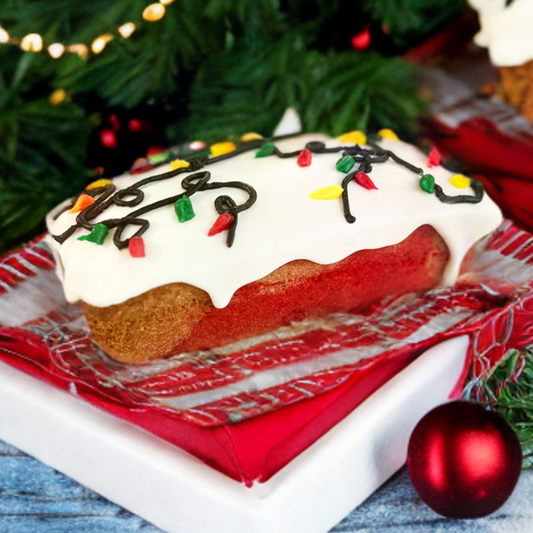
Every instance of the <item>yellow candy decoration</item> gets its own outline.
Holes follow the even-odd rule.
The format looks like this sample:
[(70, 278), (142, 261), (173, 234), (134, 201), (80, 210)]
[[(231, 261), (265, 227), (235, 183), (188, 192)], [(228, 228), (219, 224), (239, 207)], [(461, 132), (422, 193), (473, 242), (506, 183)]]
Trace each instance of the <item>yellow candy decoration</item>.
[(330, 200), (339, 198), (343, 192), (343, 188), (339, 185), (335, 185), (316, 190), (308, 197), (317, 200)]
[(250, 141), (263, 139), (263, 136), (255, 132), (250, 132), (241, 136), (240, 141), (243, 142), (250, 142)]
[(366, 144), (367, 138), (365, 134), (362, 131), (356, 130), (355, 131), (349, 132), (337, 137), (337, 141), (344, 142), (360, 145)]
[(180, 168), (186, 168), (190, 166), (190, 163), (184, 160), (176, 159), (172, 161), (171, 160), (170, 166), (171, 164), (171, 171), (177, 170)]
[(100, 179), (93, 182), (86, 186), (85, 190), (91, 190), (105, 186), (112, 183), (112, 180), (106, 179)]
[(222, 142), (211, 145), (210, 150), (213, 156), (216, 157), (232, 152), (236, 150), (236, 145), (232, 142)]
[(378, 134), (384, 139), (394, 140), (395, 141), (399, 141), (399, 139), (395, 132), (393, 130), (385, 128), (386, 129), (383, 129), (379, 130)]
[(456, 174), (450, 178), (450, 183), (455, 187), (459, 189), (464, 189), (470, 186), (471, 184), (471, 180), (467, 177), (461, 174)]

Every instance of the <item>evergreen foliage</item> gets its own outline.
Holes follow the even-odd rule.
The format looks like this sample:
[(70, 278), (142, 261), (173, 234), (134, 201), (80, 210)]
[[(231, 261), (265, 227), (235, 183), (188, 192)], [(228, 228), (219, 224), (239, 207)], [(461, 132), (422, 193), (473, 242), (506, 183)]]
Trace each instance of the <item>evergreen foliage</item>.
[[(406, 0), (402, 2), (383, 0), (179, 0), (168, 6), (165, 18), (158, 22), (146, 22), (140, 17), (149, 0), (90, 0), (3, 0), (0, 23), (14, 38), (36, 32), (43, 36), (45, 43), (90, 44), (94, 38), (108, 32), (115, 36), (102, 53), (83, 59), (70, 52), (55, 61), (46, 53), (24, 53), (15, 45), (0, 45), (0, 250), (33, 232), (45, 213), (63, 198), (73, 194), (89, 179), (85, 165), (89, 135), (101, 115), (142, 105), (165, 119), (167, 142), (177, 143), (196, 138), (208, 140), (235, 138), (246, 130), (269, 134), (288, 106), (298, 109), (305, 129), (337, 134), (355, 128), (393, 127), (404, 132), (412, 131), (423, 106), (417, 93), (417, 68), (397, 57), (413, 42), (419, 42), (439, 23), (463, 9), (465, 0)], [(382, 24), (388, 28), (385, 50), (373, 46), (362, 53), (351, 48), (351, 38), (369, 25), (379, 33)], [(117, 28), (128, 20), (137, 24), (137, 30), (129, 40), (118, 37)], [(55, 108), (48, 101), (49, 95), (57, 88), (66, 89), (69, 99)], [(393, 48), (396, 41), (404, 48)]]
[[(32, 234), (36, 228), (43, 227), (42, 222), (50, 208), (68, 196), (73, 195), (82, 188), (90, 173), (84, 166), (85, 154), (90, 126), (83, 109), (70, 103), (57, 107), (49, 105), (48, 97), (35, 88), (47, 87), (45, 68), (33, 68), (40, 58), (33, 54), (21, 54), (9, 48), (2, 56), (0, 75), (0, 250), (5, 249)], [(32, 76), (40, 78), (39, 83), (35, 85), (35, 78), (28, 80)]]
[(467, 0), (412, 0), (408, 2), (393, 0), (365, 0), (365, 7), (372, 19), (384, 25), (390, 32), (392, 38), (398, 45), (405, 45), (411, 41), (418, 39), (431, 32), (454, 15), (467, 7)]
[[(308, 51), (299, 37), (289, 34), (272, 48), (261, 47), (252, 57), (247, 49), (231, 50), (219, 55), (202, 65), (192, 85), (188, 118), (181, 126), (191, 138), (199, 137), (211, 140), (228, 136), (235, 139), (244, 131), (258, 131), (264, 134), (270, 134), (288, 106), (293, 107), (299, 112), (306, 131), (323, 131), (335, 136), (354, 129), (366, 130), (384, 125), (404, 131), (411, 130), (423, 107), (422, 103), (416, 96), (417, 72), (415, 67), (397, 58), (386, 58), (374, 52), (330, 52)], [(402, 92), (392, 90), (392, 85), (403, 88)]]
[(491, 370), (489, 374), (482, 384), (471, 392), (470, 398), (488, 404), (505, 418), (516, 432), (522, 446), (523, 454), (523, 466), (527, 468), (533, 467), (533, 346), (529, 346), (522, 350), (514, 349), (509, 351)]

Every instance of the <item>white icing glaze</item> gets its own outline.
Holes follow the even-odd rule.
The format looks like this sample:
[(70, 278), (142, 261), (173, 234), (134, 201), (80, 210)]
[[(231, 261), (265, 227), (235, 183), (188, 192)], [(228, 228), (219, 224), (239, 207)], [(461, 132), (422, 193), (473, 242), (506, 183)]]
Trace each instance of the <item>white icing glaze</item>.
[(533, 0), (515, 0), (506, 8), (506, 0), (469, 0), (470, 5), (478, 11), (481, 28), (480, 32), (475, 36), (475, 42), (480, 46), (488, 48), (492, 63), (497, 66), (516, 66), (521, 65), (533, 59), (533, 34), (531, 27), (533, 20)]
[[(61, 245), (50, 238), (50, 243), (56, 255), (60, 256), (65, 294), (69, 301), (82, 300), (99, 308), (119, 303), (159, 286), (176, 282), (185, 282), (205, 290), (217, 307), (226, 307), (237, 288), (259, 279), (292, 260), (305, 259), (322, 264), (334, 263), (359, 250), (379, 248), (400, 242), (422, 224), (431, 224), (447, 243), (451, 256), (446, 272), (446, 283), (453, 283), (465, 254), (472, 244), (497, 227), (502, 219), (501, 212), (486, 194), (481, 203), (448, 205), (420, 189), (418, 175), (392, 161), (374, 165), (371, 177), (379, 190), (367, 190), (353, 182), (349, 186), (351, 210), (358, 220), (352, 225), (344, 220), (341, 199), (322, 201), (310, 199), (309, 194), (324, 187), (340, 184), (344, 175), (334, 168), (342, 154), (313, 154), (311, 166), (304, 168), (297, 167), (296, 158), (282, 159), (275, 156), (255, 159), (252, 151), (205, 167), (212, 173), (211, 181), (242, 181), (257, 189), (257, 201), (250, 209), (240, 214), (233, 248), (226, 247), (226, 231), (210, 238), (207, 234), (218, 215), (214, 207), (215, 197), (228, 193), (239, 204), (247, 199), (247, 194), (237, 189), (222, 189), (196, 193), (191, 199), (197, 217), (179, 224), (172, 205), (150, 212), (142, 217), (150, 220), (150, 227), (143, 237), (146, 249), (146, 258), (131, 258), (127, 250), (117, 250), (110, 235), (102, 246), (76, 239), (89, 231), (79, 230)], [(450, 172), (441, 167), (429, 169), (427, 156), (414, 147), (399, 141), (383, 140), (380, 144), (412, 164), (430, 172), (447, 195), (472, 194), (470, 189), (458, 190), (449, 183)], [(178, 194), (182, 191), (181, 182), (186, 173), (174, 178), (144, 186), (145, 197), (143, 205)], [(300, 136), (275, 143), (283, 151), (301, 150), (310, 140), (323, 140), (327, 146), (339, 146), (339, 141), (314, 134)], [(65, 212), (54, 221), (49, 214), (47, 221), (51, 234), (60, 234), (74, 224), (77, 214)], [(119, 177), (114, 180), (119, 190), (143, 178), (169, 170), (167, 165), (141, 175)], [(95, 221), (120, 217), (135, 209), (113, 205)]]

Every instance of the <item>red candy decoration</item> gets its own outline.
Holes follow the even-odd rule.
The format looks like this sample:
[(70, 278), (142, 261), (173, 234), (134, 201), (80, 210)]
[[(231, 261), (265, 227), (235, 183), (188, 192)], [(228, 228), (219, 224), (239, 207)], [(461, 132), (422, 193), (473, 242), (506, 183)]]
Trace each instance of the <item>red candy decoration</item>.
[(310, 166), (310, 165), (312, 161), (312, 153), (307, 149), (303, 149), (300, 153), (297, 160), (297, 164), (298, 166), (303, 168), (304, 167)]
[(497, 413), (485, 410), (482, 406), (469, 402), (457, 401), (437, 407), (424, 416), (414, 429), (409, 442), (407, 464), (412, 483), (423, 501), (436, 512), (449, 518), (479, 518), (496, 511), (508, 498), (516, 485), (521, 470), (522, 454), (517, 436), (504, 419)]
[(233, 221), (234, 221), (234, 217), (228, 213), (224, 213), (219, 216), (209, 231), (207, 236), (213, 236), (224, 231), (228, 229)]
[(107, 148), (112, 149), (116, 148), (118, 144), (115, 133), (113, 130), (109, 129), (103, 129), (100, 134), (100, 139), (102, 144)]
[(136, 258), (141, 258), (145, 257), (145, 251), (144, 240), (139, 236), (135, 236), (130, 239), (128, 245), (128, 249), (131, 257)]
[(351, 39), (351, 43), (354, 48), (361, 51), (367, 49), (371, 42), (371, 37), (369, 29), (365, 28), (362, 32), (356, 35)]
[(429, 160), (428, 167), (433, 168), (431, 167), (437, 166), (440, 164), (441, 156), (441, 154), (439, 150), (435, 147), (433, 147), (429, 154)]
[(88, 195), (82, 193), (78, 198), (75, 203), (73, 207), (68, 212), (73, 213), (81, 211), (85, 209), (91, 205), (95, 203), (95, 199)]
[(367, 189), (372, 190), (377, 190), (378, 188), (377, 187), (366, 173), (362, 172), (357, 172), (355, 175), (355, 181), (361, 186)]

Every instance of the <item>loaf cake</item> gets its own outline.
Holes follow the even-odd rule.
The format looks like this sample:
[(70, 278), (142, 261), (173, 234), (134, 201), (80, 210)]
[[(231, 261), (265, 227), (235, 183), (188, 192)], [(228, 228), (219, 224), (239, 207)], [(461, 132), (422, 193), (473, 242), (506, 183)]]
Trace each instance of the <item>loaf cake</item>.
[(501, 95), (506, 102), (517, 109), (529, 120), (533, 120), (533, 40), (531, 36), (531, 23), (533, 19), (533, 2), (529, 0), (469, 0), (470, 4), (478, 11), (481, 29), (475, 37), (475, 43), (488, 49), (492, 64), (497, 67), (501, 79), (500, 89)]
[(93, 183), (78, 197), (65, 202), (48, 215), (49, 239), (68, 300), (82, 305), (94, 340), (114, 359), (136, 363), (184, 352), (196, 352), (222, 346), (311, 317), (344, 311), (362, 310), (386, 296), (454, 283), (468, 248), (501, 223), (501, 213), (478, 183), (444, 169), (432, 158), (396, 138), (390, 130), (385, 130), (371, 140), (358, 131), (333, 140), (317, 134), (271, 139), (248, 136), (241, 144), (218, 143), (210, 147), (211, 155), (176, 160), (142, 174), (130, 174)]

